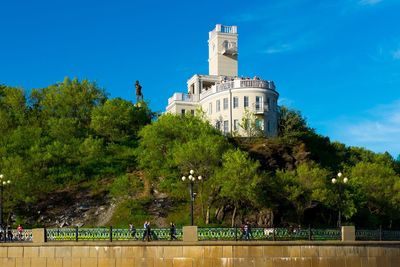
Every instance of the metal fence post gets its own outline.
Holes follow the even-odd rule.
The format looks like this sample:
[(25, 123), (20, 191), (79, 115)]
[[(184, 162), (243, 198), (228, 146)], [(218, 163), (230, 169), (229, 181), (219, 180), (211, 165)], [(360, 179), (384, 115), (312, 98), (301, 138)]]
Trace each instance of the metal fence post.
[(275, 231), (275, 227), (273, 225), (273, 241), (276, 241)]
[(235, 241), (238, 241), (237, 234), (237, 224), (235, 224)]
[(110, 242), (112, 242), (113, 237), (112, 236), (113, 230), (112, 232), (113, 229), (111, 225), (110, 228)]
[(379, 240), (382, 241), (383, 232), (382, 231), (382, 225), (380, 225), (379, 230)]
[(76, 226), (75, 229), (75, 241), (78, 242), (78, 226)]
[(47, 242), (47, 229), (45, 226), (44, 231), (44, 242)]
[(310, 242), (312, 239), (312, 235), (311, 226), (309, 223), (308, 232), (308, 238)]

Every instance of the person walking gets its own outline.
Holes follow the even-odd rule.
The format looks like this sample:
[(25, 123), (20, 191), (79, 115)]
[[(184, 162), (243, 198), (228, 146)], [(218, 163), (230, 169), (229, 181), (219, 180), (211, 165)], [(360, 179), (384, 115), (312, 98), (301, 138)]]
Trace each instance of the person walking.
[(13, 236), (12, 229), (11, 225), (8, 225), (7, 228), (7, 240), (9, 241), (13, 241)]
[(130, 224), (129, 225), (129, 231), (131, 235), (131, 237), (137, 240), (138, 238), (136, 236), (136, 229), (132, 223)]
[(146, 233), (147, 237), (147, 241), (150, 242), (151, 240), (151, 231), (150, 220), (147, 224), (147, 230), (146, 228), (147, 235)]
[(143, 234), (142, 241), (144, 241), (147, 235), (147, 231), (148, 223), (146, 220), (143, 226), (144, 229)]
[(244, 226), (244, 238), (245, 240), (249, 240), (250, 239), (249, 226), (248, 222), (246, 222)]
[(248, 240), (249, 240), (253, 238), (253, 234), (251, 232), (251, 226), (249, 221), (247, 221), (245, 225), (246, 230), (246, 234), (245, 239)]
[(17, 228), (18, 236), (18, 240), (21, 241), (22, 240), (23, 230), (24, 230), (21, 224), (19, 224)]
[(176, 233), (176, 227), (174, 223), (172, 221), (170, 224), (170, 241), (175, 240), (177, 240)]

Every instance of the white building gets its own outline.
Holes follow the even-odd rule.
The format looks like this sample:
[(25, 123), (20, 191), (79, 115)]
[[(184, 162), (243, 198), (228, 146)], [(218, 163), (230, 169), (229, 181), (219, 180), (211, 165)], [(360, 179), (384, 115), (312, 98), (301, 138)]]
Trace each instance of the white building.
[(240, 125), (244, 126), (242, 121), (247, 109), (253, 117), (258, 128), (263, 131), (266, 136), (277, 136), (278, 112), (277, 100), (279, 96), (273, 81), (262, 80), (257, 77), (249, 78), (238, 77), (238, 35), (236, 26), (224, 26), (218, 23), (214, 30), (209, 33), (209, 75), (202, 75), (196, 74), (190, 78), (187, 82), (188, 93), (175, 93), (169, 99), (166, 111), (177, 114), (194, 114), (197, 108), (200, 106), (207, 116), (208, 120), (219, 129), (225, 133), (237, 133), (243, 136), (247, 133)]

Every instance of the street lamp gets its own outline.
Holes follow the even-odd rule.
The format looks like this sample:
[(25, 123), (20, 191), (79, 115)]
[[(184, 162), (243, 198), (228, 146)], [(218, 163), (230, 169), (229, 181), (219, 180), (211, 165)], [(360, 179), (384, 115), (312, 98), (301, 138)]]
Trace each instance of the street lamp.
[(3, 196), (4, 186), (8, 185), (12, 182), (9, 180), (5, 180), (3, 174), (0, 174), (0, 227), (2, 228), (4, 236), (4, 241), (5, 239), (5, 234), (6, 236), (5, 228), (3, 222)]
[(193, 189), (194, 185), (194, 183), (196, 180), (200, 181), (202, 180), (202, 176), (198, 176), (197, 179), (193, 176), (195, 172), (194, 170), (190, 170), (189, 175), (188, 177), (182, 176), (182, 181), (185, 182), (187, 178), (188, 179), (190, 186), (190, 190), (191, 208), (191, 224), (193, 227), (194, 223), (194, 219), (193, 214), (194, 204), (195, 194)]
[(331, 184), (337, 184), (338, 186), (339, 197), (338, 210), (338, 222), (337, 222), (339, 229), (341, 226), (341, 216), (342, 202), (342, 198), (343, 188), (346, 183), (348, 183), (348, 179), (349, 178), (345, 177), (342, 179), (343, 174), (340, 171), (337, 175), (337, 178), (332, 178), (331, 182), (333, 183)]

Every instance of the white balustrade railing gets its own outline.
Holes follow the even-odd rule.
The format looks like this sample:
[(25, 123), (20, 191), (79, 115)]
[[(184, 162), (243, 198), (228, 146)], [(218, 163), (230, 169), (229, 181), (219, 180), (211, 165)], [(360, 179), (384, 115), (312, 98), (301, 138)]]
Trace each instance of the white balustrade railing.
[(203, 99), (208, 96), (216, 92), (216, 86), (214, 85), (208, 90), (203, 91), (200, 95), (200, 99)]
[(178, 93), (174, 93), (174, 95), (168, 99), (168, 104), (170, 104), (174, 102), (175, 101), (195, 102), (198, 102), (199, 100), (199, 96), (197, 95), (190, 94)]
[(255, 80), (241, 80), (240, 83), (240, 87), (257, 88), (271, 89), (275, 89), (273, 82), (266, 81), (262, 80), (258, 80), (254, 79)]
[(234, 81), (229, 81), (231, 82), (225, 82), (218, 84), (216, 84), (216, 92), (225, 91), (223, 90), (233, 89), (234, 87)]
[(171, 97), (169, 98), (168, 103), (169, 105), (175, 101), (197, 102), (215, 93), (221, 92), (227, 90), (233, 89), (248, 88), (257, 88), (275, 90), (275, 86), (273, 81), (269, 81), (256, 79), (234, 79), (236, 80), (218, 83), (212, 86), (208, 90), (204, 90), (200, 95), (196, 95), (180, 93), (176, 93)]
[(237, 33), (237, 27), (235, 26), (227, 26), (221, 25), (221, 33)]

